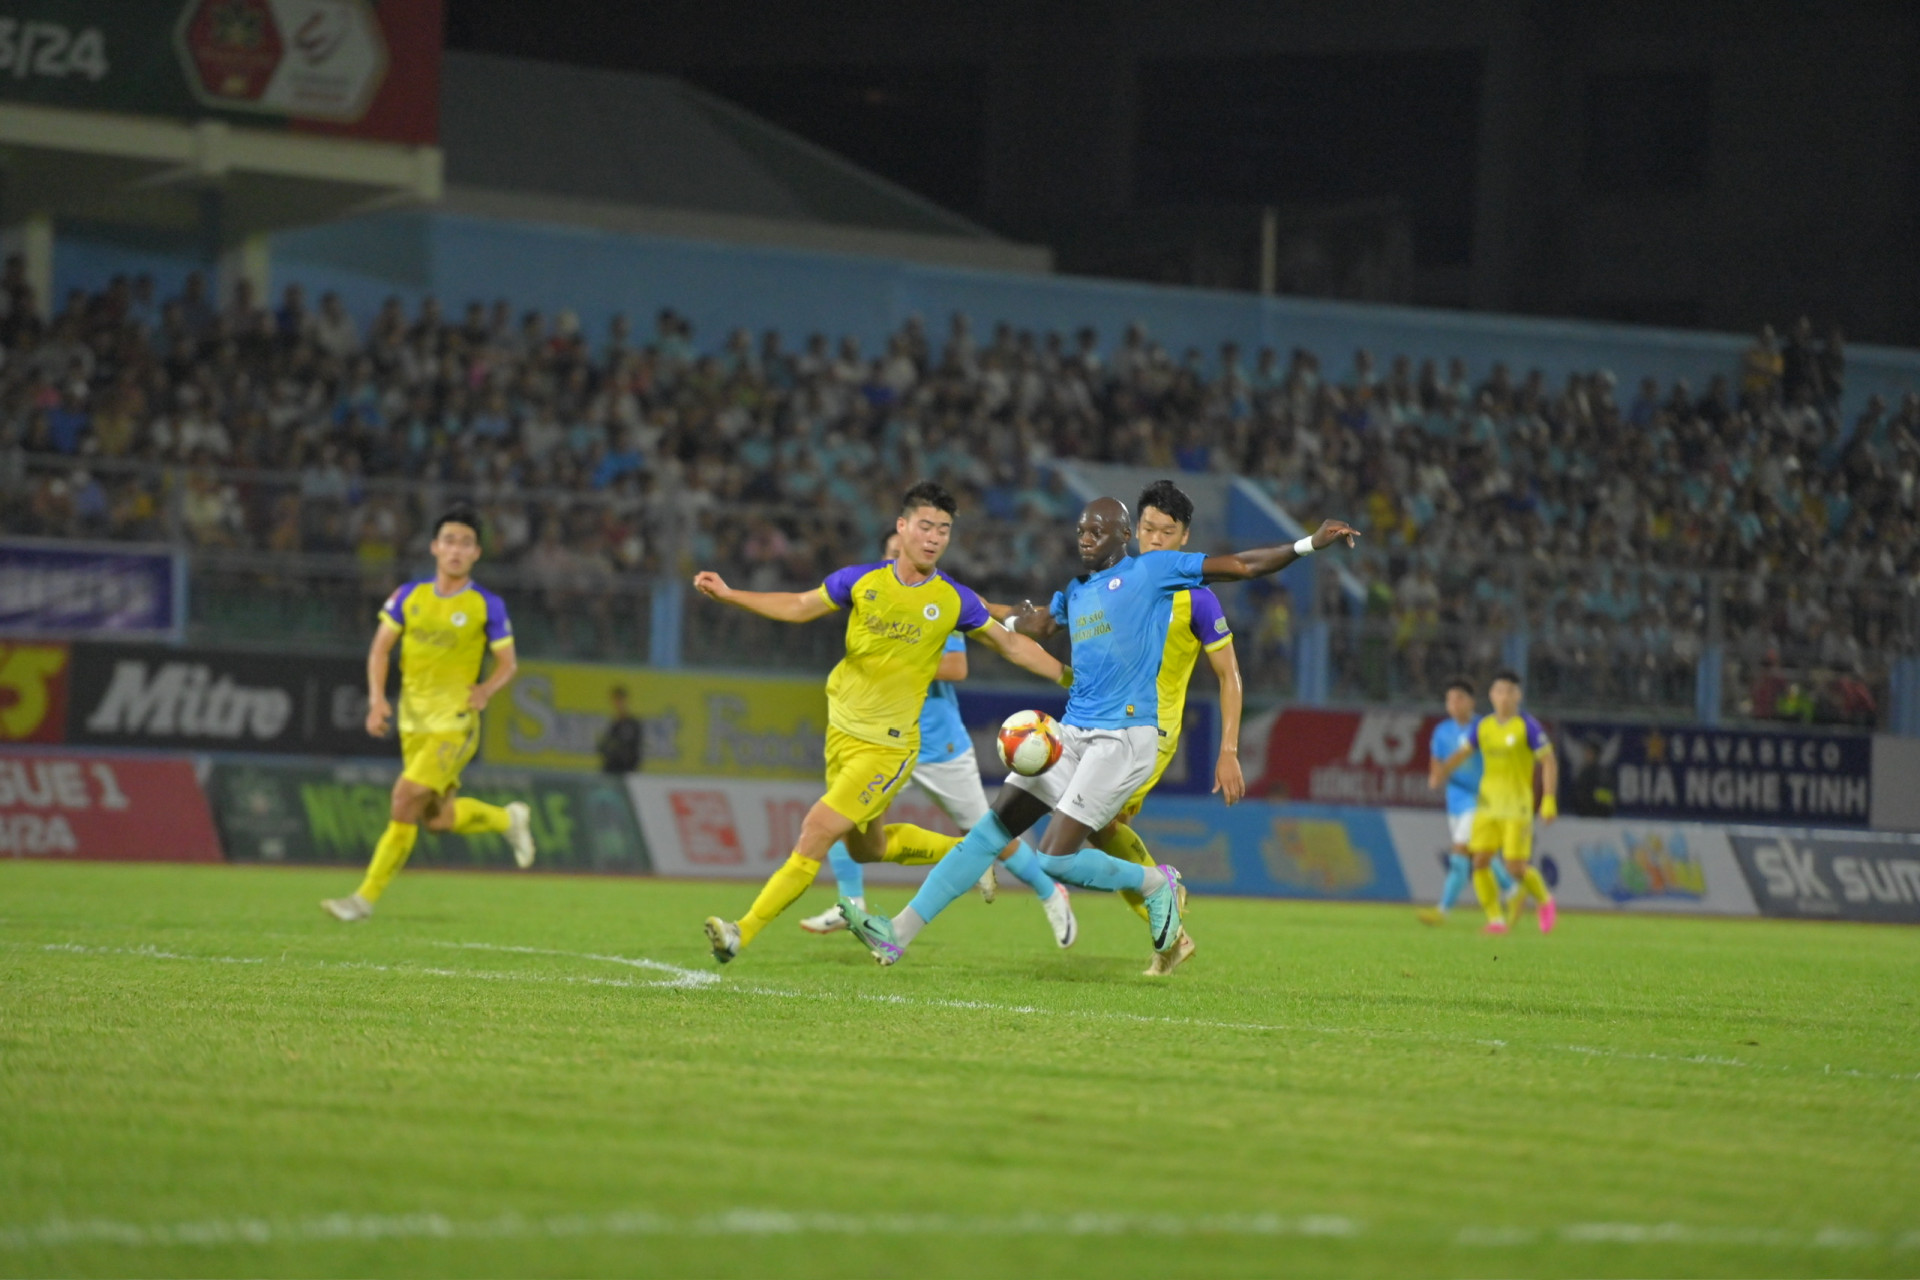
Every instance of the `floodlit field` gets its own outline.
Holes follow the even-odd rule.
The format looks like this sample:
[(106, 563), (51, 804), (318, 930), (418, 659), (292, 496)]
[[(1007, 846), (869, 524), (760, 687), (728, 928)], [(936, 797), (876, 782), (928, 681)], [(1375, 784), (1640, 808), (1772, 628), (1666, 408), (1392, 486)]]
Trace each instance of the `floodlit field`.
[(321, 917), (315, 900), (353, 884), (341, 871), (0, 863), (0, 1273), (17, 1274), (1016, 1276), (1914, 1274), (1920, 1263), (1920, 932), (1882, 928), (1569, 916), (1556, 936), (1478, 937), (1467, 915), (1428, 931), (1406, 909), (1196, 900), (1191, 923), (1202, 953), (1170, 984), (1140, 978), (1144, 931), (1118, 903), (1080, 894), (1081, 944), (1059, 954), (1025, 891), (955, 905), (895, 971), (878, 970), (849, 939), (804, 936), (788, 915), (733, 967), (716, 972), (700, 943), (700, 917), (743, 908), (750, 887), (541, 876), (417, 874), (401, 878), (375, 922), (350, 928)]

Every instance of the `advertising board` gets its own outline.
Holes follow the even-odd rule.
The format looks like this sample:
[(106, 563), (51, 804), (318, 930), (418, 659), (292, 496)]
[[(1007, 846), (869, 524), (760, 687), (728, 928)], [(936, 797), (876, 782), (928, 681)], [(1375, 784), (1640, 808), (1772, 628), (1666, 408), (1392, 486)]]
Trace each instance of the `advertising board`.
[(1681, 820), (1866, 827), (1872, 814), (1873, 738), (1859, 733), (1818, 733), (1788, 728), (1751, 730), (1695, 726), (1676, 727), (1564, 721), (1553, 726), (1556, 749), (1562, 754), (1562, 808), (1584, 816), (1631, 816)]
[(0, 743), (58, 743), (64, 739), (70, 652), (65, 644), (0, 641)]
[(102, 756), (71, 752), (10, 748), (0, 752), (0, 856), (102, 860), (218, 862), (222, 851), (192, 761), (176, 758)]
[(1920, 835), (1906, 834), (1735, 828), (1728, 837), (1760, 911), (1767, 916), (1876, 922), (1920, 923)]
[(1289, 707), (1247, 720), (1242, 731), (1242, 752), (1250, 796), (1271, 800), (1346, 805), (1438, 807), (1443, 798), (1427, 787), (1428, 746), (1439, 715), (1399, 709), (1356, 711)]
[(92, 636), (155, 640), (179, 638), (185, 628), (185, 590), (180, 558), (168, 550), (24, 540), (0, 540), (0, 635), (61, 640)]

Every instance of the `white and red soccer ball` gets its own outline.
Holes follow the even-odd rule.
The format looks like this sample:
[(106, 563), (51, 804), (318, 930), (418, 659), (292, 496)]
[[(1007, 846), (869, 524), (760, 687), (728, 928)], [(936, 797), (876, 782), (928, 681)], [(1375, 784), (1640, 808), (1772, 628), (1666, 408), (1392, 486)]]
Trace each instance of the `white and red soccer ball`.
[(997, 748), (1002, 763), (1013, 772), (1025, 776), (1035, 776), (1044, 772), (1057, 762), (1062, 752), (1062, 742), (1058, 723), (1044, 712), (1029, 710), (1016, 713), (1004, 721), (997, 735)]

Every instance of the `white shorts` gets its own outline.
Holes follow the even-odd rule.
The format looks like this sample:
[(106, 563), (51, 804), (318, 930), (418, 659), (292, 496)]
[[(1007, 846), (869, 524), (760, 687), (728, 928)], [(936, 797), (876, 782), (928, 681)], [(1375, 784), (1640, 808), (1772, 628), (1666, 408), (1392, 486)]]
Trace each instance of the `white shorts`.
[(1475, 811), (1469, 810), (1459, 814), (1449, 814), (1448, 823), (1452, 845), (1458, 848), (1469, 846)]
[(951, 819), (961, 832), (967, 832), (987, 814), (989, 806), (975, 753), (970, 744), (960, 755), (949, 761), (917, 764), (911, 782), (924, 793)]
[(1010, 773), (1005, 785), (1029, 792), (1057, 813), (1079, 822), (1096, 831), (1105, 827), (1122, 809), (1130, 797), (1151, 777), (1158, 759), (1159, 732), (1152, 724), (1121, 729), (1089, 729), (1061, 724), (1062, 755), (1052, 768), (1034, 778)]

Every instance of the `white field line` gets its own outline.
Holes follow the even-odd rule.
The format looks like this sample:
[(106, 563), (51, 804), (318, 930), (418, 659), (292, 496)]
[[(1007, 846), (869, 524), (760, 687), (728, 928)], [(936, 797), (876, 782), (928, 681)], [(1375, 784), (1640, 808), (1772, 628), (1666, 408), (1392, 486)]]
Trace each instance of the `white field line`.
[[(69, 943), (4, 945), (20, 949), (229, 964), (281, 963), (296, 967), (414, 974), (466, 980), (600, 986), (633, 989), (703, 990), (748, 996), (836, 1003), (864, 1003), (1042, 1017), (1092, 1020), (1249, 1033), (1397, 1038), (1427, 1043), (1566, 1053), (1592, 1058), (1797, 1074), (1800, 1070), (1788, 1065), (1759, 1063), (1722, 1055), (1688, 1055), (1630, 1051), (1572, 1044), (1511, 1044), (1499, 1039), (1459, 1039), (1401, 1030), (1213, 1020), (1101, 1010), (1058, 1009), (984, 1001), (859, 992), (806, 991), (725, 981), (719, 973), (682, 967), (650, 959), (503, 944), (426, 940), (426, 945), (450, 949), (582, 959), (662, 973), (664, 978), (651, 981), (344, 961), (292, 959), (285, 952), (275, 961), (269, 958), (178, 954), (153, 947), (92, 947)], [(1824, 1064), (1818, 1075), (1876, 1080), (1920, 1081), (1920, 1072), (1870, 1072)]]
[[(1082, 1213), (1026, 1213), (1000, 1216), (927, 1213), (856, 1214), (745, 1208), (681, 1217), (647, 1210), (543, 1216), (506, 1213), (487, 1218), (459, 1219), (436, 1213), (315, 1215), (297, 1218), (233, 1217), (149, 1224), (113, 1219), (56, 1217), (34, 1224), (0, 1225), (0, 1250), (19, 1251), (93, 1245), (136, 1248), (256, 1246), (420, 1239), (445, 1241), (552, 1240), (623, 1236), (764, 1237), (799, 1236), (1003, 1236), (1302, 1237), (1354, 1240), (1367, 1234), (1362, 1224), (1340, 1215), (1285, 1216), (1271, 1213), (1205, 1215)], [(1611, 1223), (1536, 1227), (1467, 1228), (1452, 1240), (1456, 1246), (1470, 1248), (1526, 1248), (1542, 1246), (1739, 1246), (1777, 1250), (1920, 1250), (1920, 1231), (1886, 1232), (1832, 1226), (1812, 1231), (1740, 1227), (1695, 1227), (1680, 1223)]]

